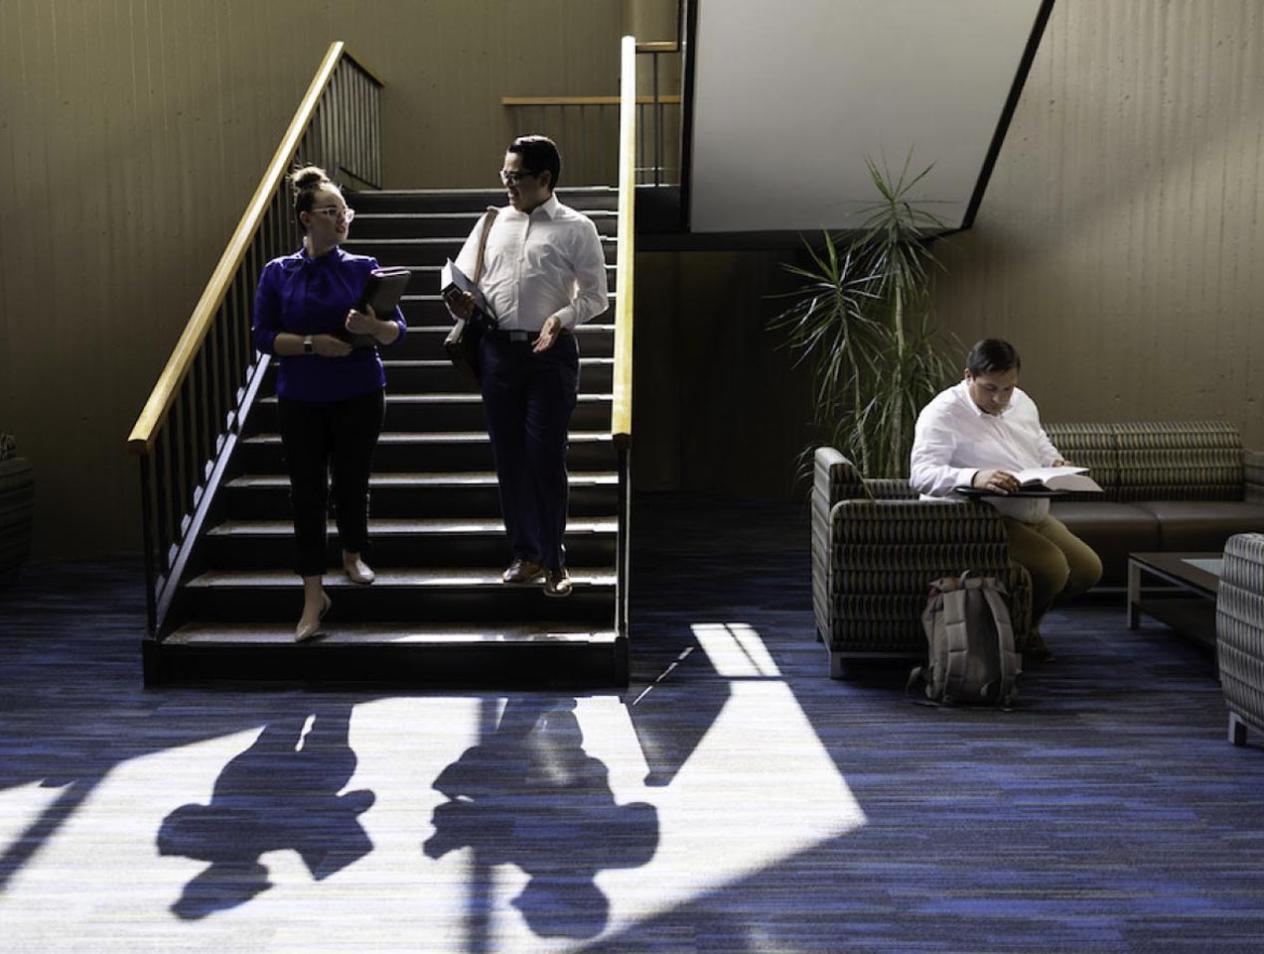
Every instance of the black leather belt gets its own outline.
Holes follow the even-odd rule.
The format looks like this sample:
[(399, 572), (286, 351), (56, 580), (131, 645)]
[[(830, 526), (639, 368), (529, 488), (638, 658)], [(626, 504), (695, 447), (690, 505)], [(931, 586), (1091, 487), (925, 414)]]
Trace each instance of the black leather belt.
[[(514, 329), (508, 330), (498, 329), (487, 333), (496, 340), (521, 343), (531, 343), (537, 341), (540, 332)], [(569, 329), (562, 329), (558, 332), (559, 336), (571, 333)]]

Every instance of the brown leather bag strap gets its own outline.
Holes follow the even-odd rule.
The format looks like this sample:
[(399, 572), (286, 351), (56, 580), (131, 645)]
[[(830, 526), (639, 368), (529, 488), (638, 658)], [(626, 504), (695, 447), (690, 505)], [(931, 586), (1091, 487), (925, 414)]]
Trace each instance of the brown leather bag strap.
[(478, 248), (474, 273), (471, 279), (475, 287), (479, 284), (483, 270), (486, 244), (490, 230), (499, 211), (496, 207), (488, 206), (484, 216), (484, 225)]

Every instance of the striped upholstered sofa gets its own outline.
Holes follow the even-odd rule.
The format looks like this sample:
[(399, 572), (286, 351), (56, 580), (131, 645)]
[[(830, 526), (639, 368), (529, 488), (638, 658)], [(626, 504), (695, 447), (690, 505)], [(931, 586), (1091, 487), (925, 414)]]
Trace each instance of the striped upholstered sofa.
[[(847, 663), (886, 657), (918, 657), (926, 651), (919, 618), (930, 580), (969, 568), (1004, 580), (1011, 591), (1011, 617), (1020, 640), (1027, 636), (1031, 586), (1024, 570), (1010, 564), (1004, 527), (992, 508), (980, 502), (920, 501), (904, 480), (864, 479), (843, 455), (830, 447), (816, 450), (812, 506), (813, 601), (818, 636), (829, 649), (831, 674), (840, 677)], [(1066, 459), (1089, 468), (1105, 494), (1073, 495), (1053, 503), (1053, 512), (1103, 557), (1103, 587), (1125, 584), (1128, 553), (1166, 550), (1219, 551), (1231, 534), (1264, 529), (1264, 453), (1243, 450), (1236, 429), (1218, 422), (1048, 424), (1045, 430)]]
[(1046, 433), (1067, 460), (1087, 467), (1106, 493), (1102, 495), (1078, 495), (1053, 502), (1052, 513), (1097, 551), (1103, 562), (1102, 586), (1122, 586), (1126, 581), (1127, 556), (1130, 552), (1177, 551), (1221, 551), (1227, 539), (1235, 533), (1264, 530), (1264, 453), (1243, 449), (1237, 429), (1223, 422), (1153, 422), (1046, 424)]

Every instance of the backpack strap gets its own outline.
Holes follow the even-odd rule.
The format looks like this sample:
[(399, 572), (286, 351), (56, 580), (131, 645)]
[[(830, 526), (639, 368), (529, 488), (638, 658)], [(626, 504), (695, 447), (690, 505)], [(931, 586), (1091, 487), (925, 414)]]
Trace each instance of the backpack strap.
[(959, 697), (966, 675), (969, 643), (966, 614), (967, 593), (964, 587), (956, 587), (943, 593), (943, 617), (945, 641), (947, 645), (946, 668), (944, 675), (943, 700), (948, 703)]
[(1021, 663), (1019, 655), (1015, 649), (1011, 620), (1001, 594), (1005, 592), (1003, 586), (997, 581), (985, 580), (984, 585), (980, 587), (992, 615), (998, 638), (998, 655), (1001, 672), (997, 705), (1010, 706), (1016, 692), (1017, 677), (1021, 675)]

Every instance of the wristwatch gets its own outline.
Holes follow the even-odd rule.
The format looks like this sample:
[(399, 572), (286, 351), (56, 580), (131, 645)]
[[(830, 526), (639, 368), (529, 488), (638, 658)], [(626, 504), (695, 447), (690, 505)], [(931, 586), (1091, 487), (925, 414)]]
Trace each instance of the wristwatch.
[(314, 343), (312, 335), (307, 335), (303, 337), (302, 345), (304, 354), (309, 355), (314, 354)]

